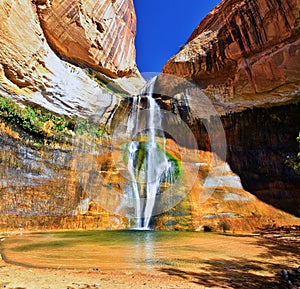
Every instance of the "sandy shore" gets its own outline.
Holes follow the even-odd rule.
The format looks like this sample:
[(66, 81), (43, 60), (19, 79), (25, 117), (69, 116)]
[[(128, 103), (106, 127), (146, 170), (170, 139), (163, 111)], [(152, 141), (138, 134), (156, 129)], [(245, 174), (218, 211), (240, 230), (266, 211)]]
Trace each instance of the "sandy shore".
[[(221, 288), (219, 287), (206, 287), (193, 282), (198, 280), (192, 278), (184, 279), (178, 276), (171, 276), (166, 273), (158, 272), (102, 272), (90, 270), (63, 270), (26, 268), (14, 265), (8, 264), (1, 260), (0, 263), (0, 289), (74, 289), (97, 288), (115, 289), (120, 288), (124, 289), (129, 288), (137, 289), (144, 288), (151, 288), (155, 289), (162, 288), (178, 288), (182, 289), (189, 288), (196, 288), (200, 289), (209, 288)], [(229, 289), (233, 287), (225, 287)]]

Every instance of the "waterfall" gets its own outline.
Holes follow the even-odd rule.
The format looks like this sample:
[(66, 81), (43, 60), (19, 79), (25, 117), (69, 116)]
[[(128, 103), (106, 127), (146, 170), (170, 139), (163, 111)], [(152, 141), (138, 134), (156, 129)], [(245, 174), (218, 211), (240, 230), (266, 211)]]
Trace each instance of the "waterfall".
[[(134, 206), (137, 229), (149, 229), (151, 218), (155, 209), (156, 197), (160, 192), (161, 183), (172, 179), (172, 162), (168, 158), (166, 152), (166, 142), (164, 133), (161, 125), (162, 121), (161, 112), (160, 108), (153, 97), (153, 90), (155, 82), (155, 77), (143, 90), (139, 96), (134, 97), (133, 102), (133, 109), (128, 121), (128, 129), (131, 133), (131, 141), (128, 147), (128, 163), (127, 167), (131, 178), (131, 194), (134, 201)], [(141, 99), (146, 100), (147, 110), (141, 111)], [(140, 128), (141, 125), (145, 127)]]

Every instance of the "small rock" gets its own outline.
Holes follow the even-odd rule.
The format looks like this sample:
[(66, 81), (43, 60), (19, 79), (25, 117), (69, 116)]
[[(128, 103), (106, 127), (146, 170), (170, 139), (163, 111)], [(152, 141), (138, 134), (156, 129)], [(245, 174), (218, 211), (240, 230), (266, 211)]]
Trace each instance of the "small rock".
[(74, 282), (71, 284), (75, 285), (80, 286), (84, 285), (84, 282)]
[(282, 269), (282, 271), (281, 271), (284, 276), (288, 275), (288, 271), (286, 269)]

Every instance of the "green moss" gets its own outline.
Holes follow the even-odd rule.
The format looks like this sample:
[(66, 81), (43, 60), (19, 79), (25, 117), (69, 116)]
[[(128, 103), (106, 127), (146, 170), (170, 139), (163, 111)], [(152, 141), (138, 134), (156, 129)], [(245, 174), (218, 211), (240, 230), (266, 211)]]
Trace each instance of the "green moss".
[(73, 133), (81, 135), (85, 135), (93, 137), (100, 138), (105, 134), (109, 135), (109, 130), (106, 126), (92, 123), (88, 120), (84, 119), (73, 119), (60, 115), (56, 115), (49, 111), (42, 108), (29, 106), (29, 105), (22, 107), (10, 99), (0, 96), (0, 118), (5, 121), (8, 125), (19, 128), (27, 133), (35, 139), (33, 143), (35, 147), (42, 143), (45, 139), (60, 142), (69, 142)]
[(99, 84), (102, 88), (115, 95), (122, 96), (126, 96), (126, 94), (122, 91), (121, 91), (110, 85), (110, 82), (106, 82), (102, 80), (99, 79), (95, 74), (91, 73), (87, 73), (88, 76)]
[(138, 172), (140, 172), (143, 166), (143, 163), (145, 168), (145, 164), (147, 149), (147, 143), (145, 142), (140, 142), (139, 145), (137, 156), (137, 164)]
[[(146, 170), (146, 159), (147, 155), (148, 143), (147, 141), (140, 141), (138, 145), (137, 154), (136, 152), (135, 159), (136, 169), (136, 173), (139, 174), (141, 170)], [(162, 145), (158, 144), (158, 148), (160, 151), (164, 151), (164, 152), (167, 157), (173, 164), (173, 179), (176, 180), (177, 178), (182, 176), (181, 162), (179, 160), (169, 153), (165, 151)], [(128, 161), (129, 153), (128, 155), (129, 147), (130, 143), (127, 143), (123, 145), (123, 153), (124, 151), (123, 157), (123, 161), (127, 163)]]
[[(173, 162), (175, 168), (174, 175), (177, 179), (177, 177), (181, 177), (182, 176), (182, 172), (183, 172), (181, 167), (181, 163), (179, 159), (178, 159), (172, 155), (170, 153), (166, 152), (166, 156)], [(161, 149), (163, 148), (159, 145), (159, 146)]]

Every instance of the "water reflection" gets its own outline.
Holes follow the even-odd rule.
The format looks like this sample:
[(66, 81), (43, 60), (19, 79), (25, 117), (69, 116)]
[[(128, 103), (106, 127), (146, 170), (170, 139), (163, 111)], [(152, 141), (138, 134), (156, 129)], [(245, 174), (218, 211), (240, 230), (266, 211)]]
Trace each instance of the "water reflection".
[(155, 239), (154, 235), (152, 231), (136, 231), (134, 250), (134, 258), (137, 269), (152, 269), (153, 267), (157, 262), (158, 261), (155, 261), (156, 246)]

